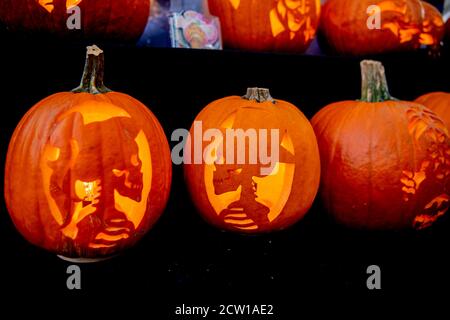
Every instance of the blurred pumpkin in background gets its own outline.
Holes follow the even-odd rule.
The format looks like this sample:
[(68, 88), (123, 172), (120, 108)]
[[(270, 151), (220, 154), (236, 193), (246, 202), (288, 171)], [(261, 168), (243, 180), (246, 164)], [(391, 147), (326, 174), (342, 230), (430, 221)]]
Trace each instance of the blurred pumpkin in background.
[(429, 93), (422, 96), (416, 99), (415, 101), (425, 106), (435, 112), (445, 123), (448, 129), (450, 126), (450, 93), (442, 92), (432, 92), (434, 93)]
[(304, 52), (308, 47), (314, 38), (319, 21), (320, 11), (320, 0), (209, 0), (209, 7), (212, 14), (220, 18), (223, 38), (225, 47), (255, 51)]
[(136, 42), (142, 34), (148, 21), (150, 10), (150, 0), (1, 0), (0, 5), (0, 20), (9, 30), (32, 35), (38, 34), (43, 35), (57, 36), (61, 38), (99, 40), (111, 40), (125, 42)]
[[(322, 39), (333, 52), (346, 55), (363, 55), (376, 54), (394, 51), (417, 49), (423, 45), (433, 47), (439, 46), (444, 34), (444, 24), (441, 13), (433, 6), (426, 2), (418, 0), (327, 0), (323, 6), (320, 27), (320, 31)], [(379, 15), (379, 25), (374, 23)]]
[(23, 236), (32, 243), (64, 257), (89, 261), (111, 256), (136, 243), (156, 221), (162, 213), (168, 198), (171, 180), (171, 163), (168, 143), (159, 122), (143, 104), (130, 96), (110, 90), (103, 85), (103, 52), (96, 46), (88, 47), (86, 63), (81, 85), (71, 92), (56, 93), (37, 103), (22, 119), (13, 133), (6, 158), (4, 193), (7, 207), (14, 224)]

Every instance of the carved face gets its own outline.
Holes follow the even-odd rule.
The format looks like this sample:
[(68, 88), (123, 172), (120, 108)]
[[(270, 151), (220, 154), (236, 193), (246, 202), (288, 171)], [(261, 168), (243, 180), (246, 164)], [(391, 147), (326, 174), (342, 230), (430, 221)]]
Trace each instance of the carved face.
[[(148, 143), (143, 132), (136, 129), (128, 114), (116, 106), (92, 101), (69, 110), (59, 117), (41, 158), (41, 170), (43, 177), (43, 187), (53, 216), (60, 226), (62, 233), (76, 243), (93, 248), (106, 248), (113, 247), (120, 241), (129, 237), (137, 229), (145, 214), (147, 198), (151, 184), (151, 161)], [(72, 134), (69, 138), (66, 133), (70, 125)]]
[(308, 46), (315, 36), (319, 21), (321, 7), (320, 0), (230, 0), (226, 1), (220, 0), (209, 0), (209, 6), (212, 13), (220, 18), (223, 36), (225, 45), (235, 48), (262, 51), (288, 51), (301, 52), (307, 49)]
[(315, 31), (314, 26), (316, 22), (316, 19), (312, 20), (312, 17), (318, 17), (320, 9), (320, 2), (312, 0), (278, 0), (274, 9), (270, 13), (271, 26), (274, 37), (288, 30), (290, 39), (295, 37), (297, 32), (302, 32), (306, 40), (314, 39)]

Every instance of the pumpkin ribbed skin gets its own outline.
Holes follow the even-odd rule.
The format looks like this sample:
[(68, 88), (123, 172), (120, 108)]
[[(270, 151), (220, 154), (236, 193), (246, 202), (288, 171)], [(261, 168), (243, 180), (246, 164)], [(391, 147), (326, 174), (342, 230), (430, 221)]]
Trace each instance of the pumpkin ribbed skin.
[(52, 3), (53, 7), (40, 5), (38, 0), (2, 0), (0, 3), (0, 20), (10, 29), (30, 33), (38, 33), (53, 34), (62, 37), (82, 37), (88, 39), (101, 39), (127, 41), (137, 41), (142, 34), (148, 21), (150, 9), (150, 0), (81, 0), (78, 5), (81, 11), (81, 30), (69, 30), (67, 27), (67, 19), (72, 14), (67, 14), (67, 4), (66, 0), (43, 1), (44, 4), (48, 3)]
[[(322, 6), (322, 15), (320, 29), (331, 49), (337, 53), (348, 55), (360, 55), (377, 54), (386, 52), (419, 48), (421, 44), (430, 45), (437, 45), (441, 40), (444, 34), (444, 26), (441, 15), (437, 9), (428, 3), (417, 0), (402, 0), (398, 1), (382, 0), (329, 0)], [(381, 9), (381, 29), (369, 29), (367, 25), (369, 16), (366, 10), (373, 5), (378, 5)]]
[[(251, 149), (247, 143), (245, 151), (240, 151), (235, 143), (234, 154), (247, 154), (245, 165), (230, 165), (184, 164), (185, 177), (193, 202), (202, 216), (211, 224), (221, 229), (244, 233), (256, 233), (267, 232), (286, 228), (302, 218), (310, 207), (317, 193), (320, 177), (320, 163), (316, 138), (309, 122), (303, 114), (293, 105), (281, 100), (258, 102), (235, 96), (231, 96), (213, 102), (204, 108), (194, 121), (201, 121), (203, 132), (214, 127), (221, 130), (230, 129), (279, 129), (281, 142), (279, 154), (280, 169), (273, 177), (259, 176), (258, 165), (249, 163), (248, 153)], [(214, 204), (219, 202), (218, 195), (231, 195), (235, 194), (233, 200), (223, 200), (220, 210)], [(195, 132), (194, 125), (189, 133), (193, 138)], [(277, 180), (283, 171), (282, 182)], [(232, 148), (224, 147), (224, 154)], [(209, 143), (203, 142), (204, 151)], [(231, 204), (237, 199), (236, 205)], [(195, 142), (190, 146), (194, 148)], [(193, 148), (190, 155), (194, 154)], [(250, 186), (246, 187), (246, 181)], [(271, 198), (275, 194), (280, 195)]]
[(425, 106), (435, 112), (444, 122), (449, 129), (450, 125), (450, 93), (442, 92), (434, 92), (432, 93), (426, 94), (416, 99), (415, 101)]
[[(62, 255), (70, 257), (95, 257), (111, 255), (136, 243), (155, 222), (163, 211), (169, 195), (171, 176), (171, 165), (168, 144), (163, 131), (156, 119), (146, 107), (132, 97), (120, 93), (112, 92), (107, 94), (95, 95), (84, 93), (57, 93), (43, 100), (34, 106), (24, 117), (15, 131), (9, 146), (5, 170), (5, 197), (8, 209), (16, 227), (31, 243)], [(87, 180), (98, 179), (102, 181), (102, 187), (105, 194), (101, 202), (113, 201), (107, 191), (106, 184), (111, 183), (110, 169), (114, 167), (127, 167), (126, 151), (127, 132), (142, 130), (147, 138), (151, 152), (152, 179), (146, 211), (137, 229), (132, 232), (126, 240), (120, 242), (112, 248), (104, 248), (94, 249), (89, 247), (93, 235), (103, 228), (104, 221), (97, 217), (80, 222), (78, 238), (74, 241), (62, 235), (61, 228), (50, 211), (44, 191), (40, 166), (44, 147), (50, 139), (55, 139), (51, 132), (56, 128), (61, 130), (55, 143), (56, 144), (76, 138), (87, 144), (107, 149), (91, 149), (77, 159), (85, 169), (79, 167), (77, 175)], [(91, 128), (82, 128), (76, 117), (69, 119), (63, 125), (55, 119), (80, 105), (105, 101), (124, 110), (132, 117), (130, 122), (118, 120), (110, 124), (100, 122)], [(74, 184), (64, 179), (61, 187), (66, 194), (74, 194)], [(64, 225), (69, 219), (69, 205), (65, 205), (67, 210), (62, 218)], [(84, 136), (93, 128), (96, 132), (89, 133), (98, 137)], [(112, 244), (107, 241), (97, 241), (106, 245)], [(90, 143), (86, 140), (95, 140)]]
[(318, 141), (321, 157), (322, 172), (321, 181), (321, 196), (326, 209), (336, 221), (348, 227), (368, 229), (388, 229), (423, 228), (430, 225), (447, 210), (449, 199), (450, 151), (450, 141), (446, 127), (440, 118), (430, 110), (417, 103), (387, 99), (379, 102), (351, 101), (338, 102), (327, 106), (321, 110), (313, 117), (312, 122)]
[[(96, 81), (83, 81), (77, 91), (85, 89), (83, 82), (90, 86), (95, 82), (102, 93), (78, 92), (63, 92), (52, 95), (39, 102), (26, 113), (13, 133), (6, 158), (4, 191), (7, 208), (16, 227), (25, 238), (35, 245), (69, 258), (96, 259), (113, 255), (135, 244), (151, 227), (161, 215), (169, 196), (171, 180), (171, 162), (168, 142), (157, 119), (144, 105), (132, 97), (125, 94), (111, 91), (103, 87), (100, 75)], [(91, 79), (91, 73), (99, 74), (103, 64), (88, 58), (83, 79)]]
[[(209, 0), (209, 7), (212, 14), (220, 17), (223, 39), (225, 47), (255, 51), (271, 51), (302, 52), (306, 50), (313, 39), (319, 22), (320, 10), (320, 0), (315, 0), (309, 1), (307, 9), (303, 9), (301, 5), (303, 1), (269, 0)], [(303, 20), (305, 22), (301, 25), (298, 24)], [(307, 31), (306, 25), (310, 27)]]

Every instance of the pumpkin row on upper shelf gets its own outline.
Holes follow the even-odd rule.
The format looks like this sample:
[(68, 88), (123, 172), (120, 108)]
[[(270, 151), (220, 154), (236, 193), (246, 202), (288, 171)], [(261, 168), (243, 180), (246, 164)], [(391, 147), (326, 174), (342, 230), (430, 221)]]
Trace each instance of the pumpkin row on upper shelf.
[[(157, 119), (142, 103), (125, 94), (111, 91), (103, 84), (104, 52), (94, 45), (87, 49), (86, 63), (80, 86), (70, 92), (57, 93), (40, 101), (24, 115), (13, 134), (6, 159), (4, 192), (8, 210), (16, 227), (31, 243), (70, 258), (97, 258), (111, 255), (134, 244), (152, 227), (164, 210), (170, 194), (172, 164), (184, 164), (185, 179), (194, 204), (205, 220), (222, 229), (246, 233), (258, 233), (284, 229), (302, 219), (311, 207), (320, 185), (322, 200), (329, 214), (339, 223), (349, 227), (367, 229), (421, 229), (431, 225), (446, 212), (449, 206), (450, 160), (450, 142), (448, 130), (443, 119), (419, 103), (396, 100), (389, 95), (384, 68), (379, 62), (367, 60), (362, 61), (362, 96), (360, 100), (339, 102), (326, 106), (314, 116), (311, 123), (297, 107), (288, 102), (272, 98), (268, 89), (250, 88), (244, 97), (232, 96), (211, 102), (196, 117), (190, 131), (181, 128), (172, 132), (172, 141), (179, 141), (170, 153), (167, 139)], [(449, 120), (450, 94), (436, 93), (420, 99)]]
[[(3, 0), (0, 4), (0, 19), (8, 29), (33, 34), (37, 32), (56, 35), (61, 38), (95, 40), (102, 39), (118, 42), (130, 42), (142, 45), (205, 48), (220, 48), (220, 34), (222, 34), (225, 48), (255, 51), (286, 52), (304, 53), (311, 44), (319, 29), (321, 47), (328, 51), (349, 55), (368, 55), (403, 50), (413, 50), (426, 45), (434, 49), (439, 48), (446, 29), (450, 37), (450, 20), (445, 26), (441, 13), (428, 2), (417, 0), (326, 0), (322, 6), (320, 0), (138, 0), (131, 1), (119, 0)], [(175, 12), (184, 12), (184, 10), (200, 11), (203, 15), (182, 15), (172, 20), (168, 18)], [(221, 28), (216, 25), (209, 11), (220, 20)]]

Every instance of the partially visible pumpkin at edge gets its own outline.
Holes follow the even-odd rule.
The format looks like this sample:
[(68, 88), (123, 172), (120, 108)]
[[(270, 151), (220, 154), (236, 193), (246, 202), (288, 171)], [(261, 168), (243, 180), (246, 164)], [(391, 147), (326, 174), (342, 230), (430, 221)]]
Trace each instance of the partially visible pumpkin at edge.
[[(136, 42), (143, 33), (149, 19), (151, 0), (1, 0), (0, 5), (0, 21), (11, 31), (19, 32), (23, 34), (36, 35), (56, 36), (60, 38), (97, 40), (111, 40), (123, 42)], [(76, 20), (81, 22), (80, 29), (75, 24)]]
[(450, 141), (447, 128), (441, 119), (432, 111), (417, 103), (397, 100), (390, 96), (384, 73), (384, 68), (379, 62), (362, 61), (362, 99), (355, 101), (345, 101), (333, 103), (320, 110), (312, 119), (320, 150), (322, 170), (320, 194), (325, 207), (334, 220), (348, 227), (366, 229), (420, 229), (430, 226), (448, 210), (450, 186)]
[(432, 110), (443, 120), (447, 127), (450, 128), (450, 93), (442, 92), (433, 92), (421, 96), (415, 100), (418, 103), (422, 104), (428, 108)]
[[(428, 46), (432, 49), (439, 47), (445, 32), (445, 27), (441, 13), (432, 5), (424, 1), (416, 0), (328, 0), (323, 4), (319, 30), (321, 42), (325, 44), (324, 48), (328, 48), (332, 52), (344, 55), (357, 56), (418, 49), (423, 45)], [(380, 26), (375, 25), (377, 14), (380, 18)]]

